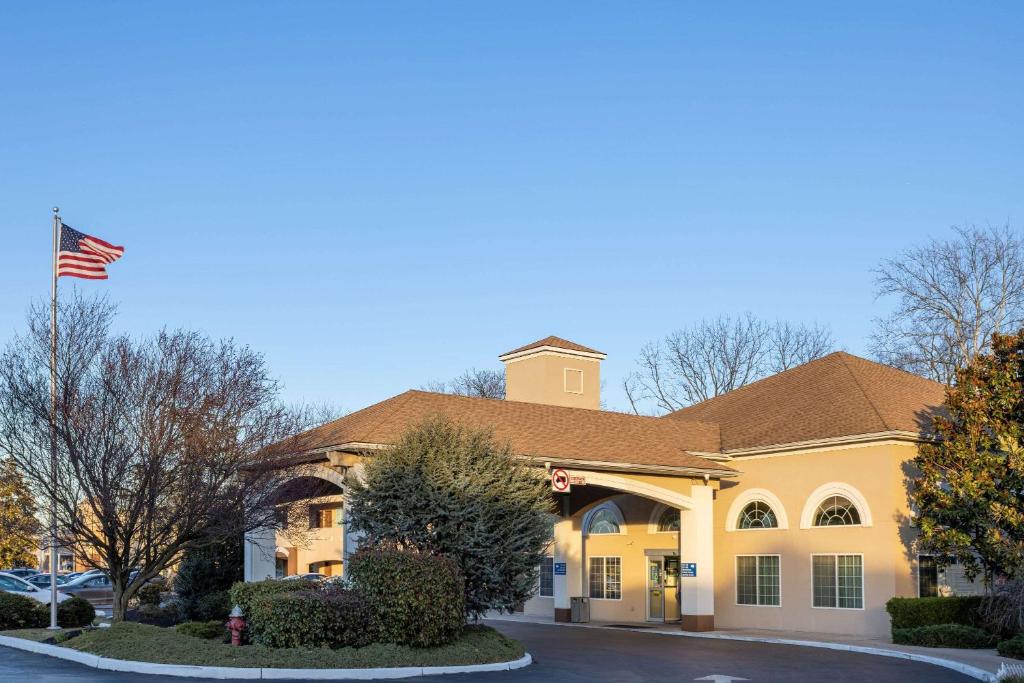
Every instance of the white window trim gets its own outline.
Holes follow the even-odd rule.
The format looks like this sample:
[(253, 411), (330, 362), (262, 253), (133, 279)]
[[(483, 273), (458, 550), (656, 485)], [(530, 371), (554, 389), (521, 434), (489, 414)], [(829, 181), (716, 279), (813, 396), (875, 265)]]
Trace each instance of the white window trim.
[[(621, 556), (605, 555), (595, 555), (587, 557), (586, 567), (587, 569), (587, 593), (590, 600), (621, 602), (623, 598), (623, 566)], [(605, 585), (607, 585), (607, 559), (617, 559), (619, 562), (619, 598), (595, 597), (590, 595), (590, 562), (594, 559), (605, 559), (603, 576), (605, 580)]]
[[(870, 508), (865, 497), (854, 487), (848, 484), (840, 482), (830, 482), (815, 489), (807, 498), (801, 516), (800, 529), (828, 529), (833, 530), (847, 528), (857, 528), (872, 527), (873, 523)], [(843, 496), (855, 504), (862, 523), (853, 525), (836, 525), (821, 527), (813, 526), (813, 518), (819, 506), (828, 498), (834, 496)]]
[(648, 525), (648, 534), (678, 534), (680, 531), (663, 531), (659, 530), (659, 524), (662, 514), (669, 509), (674, 509), (680, 517), (680, 529), (681, 527), (681, 511), (672, 507), (661, 503), (657, 503), (652, 510)]
[[(613, 501), (605, 501), (594, 507), (583, 515), (582, 528), (584, 536), (588, 537), (592, 537), (623, 535), (627, 535), (624, 516), (620, 508)], [(609, 510), (615, 518), (619, 526), (619, 533), (606, 533), (590, 534), (590, 525), (593, 518), (600, 510)]]
[[(865, 611), (867, 602), (865, 575), (866, 577), (866, 568), (863, 553), (851, 552), (829, 552), (827, 553), (811, 553), (809, 557), (811, 597), (810, 604), (812, 609), (823, 610), (858, 611)], [(838, 607), (839, 588), (838, 584), (839, 578), (837, 556), (859, 556), (861, 559), (861, 607)], [(814, 558), (824, 556), (833, 557), (834, 561), (836, 580), (836, 606), (832, 607), (814, 605)]]
[[(733, 593), (736, 606), (741, 607), (780, 608), (782, 608), (782, 566), (780, 554), (766, 553), (743, 553), (735, 555), (734, 564), (734, 589)], [(779, 559), (779, 600), (778, 605), (738, 603), (738, 560), (742, 557), (775, 557)], [(757, 586), (757, 577), (755, 573), (755, 589), (758, 593), (759, 600), (759, 589)], [(755, 561), (755, 572), (757, 571), (759, 562)]]
[[(564, 392), (578, 395), (582, 395), (584, 392), (584, 383), (583, 370), (576, 368), (567, 368), (563, 368), (563, 384)], [(568, 372), (574, 372), (579, 373), (579, 383), (580, 389), (579, 391), (575, 391), (568, 389)]]
[(763, 532), (772, 531), (772, 529), (757, 528), (753, 529), (741, 529), (736, 525), (741, 512), (748, 504), (759, 501), (768, 504), (774, 512), (778, 524), (776, 528), (784, 530), (789, 528), (788, 519), (785, 509), (780, 499), (769, 490), (760, 488), (751, 488), (738, 495), (729, 508), (726, 519), (726, 532)]

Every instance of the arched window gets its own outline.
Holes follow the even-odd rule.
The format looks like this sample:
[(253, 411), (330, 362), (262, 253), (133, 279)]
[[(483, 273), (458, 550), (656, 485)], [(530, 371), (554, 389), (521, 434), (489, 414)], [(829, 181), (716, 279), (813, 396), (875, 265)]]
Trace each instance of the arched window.
[(617, 534), (621, 533), (620, 523), (619, 520), (612, 510), (608, 508), (600, 508), (594, 512), (590, 519), (587, 531), (588, 535), (613, 534)]
[(680, 511), (674, 508), (666, 508), (661, 514), (658, 520), (657, 527), (657, 532), (679, 532), (680, 528)]
[(834, 495), (827, 498), (819, 504), (814, 514), (813, 525), (818, 527), (825, 526), (845, 526), (861, 524), (861, 517), (856, 505), (844, 496)]
[(758, 500), (747, 504), (741, 511), (736, 525), (738, 529), (751, 529), (774, 528), (778, 527), (778, 521), (775, 513), (769, 505), (765, 502)]

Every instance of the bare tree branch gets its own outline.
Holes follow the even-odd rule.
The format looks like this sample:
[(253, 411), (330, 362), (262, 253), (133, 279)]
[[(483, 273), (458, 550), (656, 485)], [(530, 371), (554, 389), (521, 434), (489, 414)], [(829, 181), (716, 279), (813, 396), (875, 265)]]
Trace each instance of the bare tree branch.
[(922, 247), (907, 250), (895, 258), (884, 260), (876, 270), (876, 297), (892, 296), (896, 298), (896, 308), (889, 317), (876, 320), (876, 330), (872, 337), (872, 351), (880, 361), (947, 383), (953, 382), (956, 370), (987, 349), (993, 332), (1018, 329), (1024, 322), (1024, 247), (1018, 234), (1007, 225), (998, 228), (954, 227), (956, 236), (948, 240), (934, 239)]
[(503, 399), (505, 395), (505, 378), (502, 372), (488, 369), (480, 370), (473, 368), (465, 371), (459, 376), (449, 381), (434, 381), (427, 384), (424, 388), (429, 391), (475, 397), (498, 399)]

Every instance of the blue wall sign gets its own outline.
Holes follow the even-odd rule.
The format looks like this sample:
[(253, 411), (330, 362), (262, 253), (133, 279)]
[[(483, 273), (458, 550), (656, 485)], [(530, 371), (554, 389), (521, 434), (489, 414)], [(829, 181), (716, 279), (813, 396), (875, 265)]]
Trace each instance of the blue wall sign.
[(558, 563), (553, 563), (553, 571), (554, 575), (566, 575), (567, 573), (566, 569), (567, 565), (563, 562)]
[(697, 575), (697, 563), (681, 563), (680, 568), (680, 577), (685, 578), (695, 578)]

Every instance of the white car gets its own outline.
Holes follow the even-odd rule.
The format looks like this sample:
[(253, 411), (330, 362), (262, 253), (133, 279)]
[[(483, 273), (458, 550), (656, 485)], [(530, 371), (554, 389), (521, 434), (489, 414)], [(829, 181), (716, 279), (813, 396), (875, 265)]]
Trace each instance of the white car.
[[(2, 572), (0, 572), (0, 591), (23, 595), (33, 599), (45, 605), (50, 605), (51, 592), (49, 588), (42, 589), (16, 576)], [(58, 591), (57, 596), (58, 605), (71, 597), (66, 594)]]

